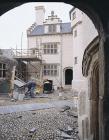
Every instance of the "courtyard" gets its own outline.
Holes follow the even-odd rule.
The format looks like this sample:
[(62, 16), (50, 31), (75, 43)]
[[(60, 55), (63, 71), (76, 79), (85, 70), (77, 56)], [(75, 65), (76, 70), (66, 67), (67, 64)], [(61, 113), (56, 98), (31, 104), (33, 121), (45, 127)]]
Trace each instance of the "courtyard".
[(22, 101), (13, 101), (8, 97), (1, 97), (0, 100), (0, 139), (5, 140), (62, 140), (66, 139), (77, 140), (79, 139), (78, 136), (77, 110), (73, 102), (72, 102), (74, 97), (72, 92), (68, 91), (62, 92), (62, 96), (60, 97), (58, 92), (54, 91), (56, 92), (49, 94), (42, 94), (36, 95), (36, 98), (25, 99)]

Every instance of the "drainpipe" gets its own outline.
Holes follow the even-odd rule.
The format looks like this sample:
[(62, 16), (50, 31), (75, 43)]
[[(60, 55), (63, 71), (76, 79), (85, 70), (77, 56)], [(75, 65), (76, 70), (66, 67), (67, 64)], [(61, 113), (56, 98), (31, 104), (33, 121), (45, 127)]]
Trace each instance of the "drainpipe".
[[(62, 64), (63, 60), (62, 62), (63, 53), (63, 49), (62, 51), (63, 47), (63, 43), (62, 32), (61, 33), (61, 39), (60, 46), (61, 44), (60, 51), (60, 84), (62, 88), (62, 73), (63, 75), (62, 68)], [(62, 27), (62, 25), (60, 26)], [(60, 29), (62, 30), (62, 28)]]

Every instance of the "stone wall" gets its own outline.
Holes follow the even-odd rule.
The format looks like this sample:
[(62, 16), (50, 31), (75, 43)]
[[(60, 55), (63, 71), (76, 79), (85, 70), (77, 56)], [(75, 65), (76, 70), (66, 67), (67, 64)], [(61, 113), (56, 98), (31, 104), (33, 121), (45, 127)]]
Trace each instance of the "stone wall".
[(10, 59), (3, 56), (0, 56), (0, 63), (2, 63), (6, 64), (6, 77), (4, 78), (0, 78), (0, 94), (3, 93), (9, 93), (10, 91), (11, 81), (13, 66), (16, 65), (17, 65), (17, 63), (14, 59)]

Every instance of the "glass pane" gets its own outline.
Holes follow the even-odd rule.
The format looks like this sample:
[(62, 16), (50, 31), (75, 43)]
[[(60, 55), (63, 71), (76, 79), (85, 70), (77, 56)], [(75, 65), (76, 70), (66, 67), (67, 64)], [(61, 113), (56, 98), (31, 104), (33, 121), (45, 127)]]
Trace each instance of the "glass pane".
[(6, 77), (6, 70), (3, 70), (3, 77)]
[(44, 65), (44, 69), (46, 69), (46, 65)]
[(51, 49), (51, 54), (53, 54), (53, 49)]
[(50, 52), (50, 50), (48, 48), (47, 51), (48, 55)]
[(0, 70), (2, 68), (2, 64), (0, 62)]
[(57, 49), (54, 49), (54, 54), (58, 53), (57, 52)]
[(33, 50), (33, 54), (35, 54), (35, 50)]
[(48, 44), (47, 46), (48, 50), (50, 48), (50, 44)]
[(50, 70), (47, 70), (46, 73), (46, 75), (50, 75)]
[(54, 48), (57, 48), (57, 44), (54, 44)]
[(58, 75), (57, 74), (57, 70), (54, 70), (54, 76)]
[(51, 48), (53, 48), (53, 44), (51, 44)]
[(53, 70), (51, 70), (51, 76), (53, 76)]
[(47, 65), (47, 69), (50, 69), (50, 65)]
[(51, 69), (53, 69), (53, 65), (51, 65)]
[(44, 54), (46, 54), (46, 49), (44, 49)]
[(45, 43), (44, 48), (46, 48), (46, 44)]
[(49, 25), (49, 32), (52, 32), (52, 27), (53, 26)]
[(56, 25), (53, 25), (53, 32), (56, 32)]
[(44, 70), (44, 75), (46, 75), (46, 70)]
[(57, 69), (57, 65), (54, 65), (54, 69)]
[(2, 77), (2, 70), (0, 70), (0, 77)]

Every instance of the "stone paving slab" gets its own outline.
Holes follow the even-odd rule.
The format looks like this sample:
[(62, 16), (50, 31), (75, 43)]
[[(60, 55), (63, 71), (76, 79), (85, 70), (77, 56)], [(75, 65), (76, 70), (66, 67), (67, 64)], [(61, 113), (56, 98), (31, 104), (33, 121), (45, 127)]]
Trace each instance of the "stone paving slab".
[(73, 102), (69, 100), (65, 101), (66, 100), (59, 100), (61, 101), (54, 100), (56, 101), (52, 101), (48, 102), (50, 103), (54, 106), (56, 107), (54, 108), (60, 108), (66, 105), (72, 107), (70, 108), (74, 107), (74, 103)]
[(36, 103), (32, 104), (28, 104), (16, 105), (2, 106), (0, 108), (0, 114), (4, 114), (16, 112), (27, 111), (32, 110), (45, 109), (53, 108), (52, 104), (46, 103), (47, 104), (43, 103)]
[(16, 105), (2, 106), (0, 108), (0, 114), (6, 114), (15, 112), (28, 111), (35, 110), (44, 109), (55, 108), (59, 108), (64, 106), (67, 105), (71, 107), (73, 107), (73, 103), (72, 102), (67, 100), (68, 101), (51, 101), (47, 103), (40, 103), (28, 104)]

